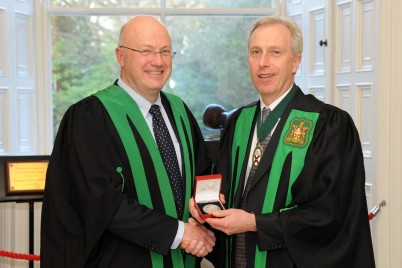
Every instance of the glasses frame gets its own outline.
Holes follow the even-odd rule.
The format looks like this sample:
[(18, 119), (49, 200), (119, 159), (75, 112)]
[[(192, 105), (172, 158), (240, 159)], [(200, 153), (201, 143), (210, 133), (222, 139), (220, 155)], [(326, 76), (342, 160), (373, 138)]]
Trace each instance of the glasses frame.
[[(147, 57), (156, 55), (158, 53), (163, 57), (165, 56), (161, 54), (163, 53), (163, 51), (159, 51), (144, 50), (139, 50), (125, 46), (121, 45), (119, 45), (119, 48), (125, 48), (133, 51), (136, 52), (140, 53), (142, 56)], [(173, 49), (171, 49), (170, 57), (173, 59), (177, 52)], [(147, 54), (148, 51), (151, 53), (149, 54)]]

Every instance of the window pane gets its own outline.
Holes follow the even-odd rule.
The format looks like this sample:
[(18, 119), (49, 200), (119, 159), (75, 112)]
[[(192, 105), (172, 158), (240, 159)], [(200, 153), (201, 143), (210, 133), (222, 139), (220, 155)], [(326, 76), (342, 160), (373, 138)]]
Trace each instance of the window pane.
[(269, 8), (272, 6), (272, 0), (239, 0), (235, 1), (231, 0), (195, 0), (191, 1), (181, 0), (167, 0), (167, 8), (256, 8), (260, 7)]
[(181, 17), (167, 17), (167, 24), (172, 36), (173, 46), (176, 50), (177, 54), (173, 61), (173, 72), (167, 90), (182, 97), (196, 117), (205, 136), (220, 134), (220, 132), (207, 129), (202, 122), (202, 114), (207, 105), (213, 103), (221, 105), (228, 111), (246, 104), (258, 98), (253, 86), (249, 77), (247, 41), (248, 31), (251, 24), (255, 17), (225, 17), (197, 16)]
[(120, 8), (124, 7), (139, 8), (152, 8), (163, 7), (165, 2), (167, 8), (257, 8), (261, 7), (268, 8), (272, 7), (272, 0), (51, 0), (52, 7), (73, 7), (96, 8)]
[(272, 7), (272, 0), (195, 0), (191, 1), (187, 0), (167, 0), (167, 8), (256, 8), (261, 7), (268, 8)]
[(80, 16), (68, 17), (57, 16), (59, 17), (52, 17), (52, 57), (53, 77), (52, 75), (53, 89), (54, 119), (54, 130), (57, 131), (59, 123), (65, 111), (70, 105), (87, 96), (112, 84), (119, 75), (119, 66), (114, 55), (114, 50), (117, 46), (118, 34), (122, 23), (128, 19), (123, 17), (92, 16), (78, 17)]
[(71, 7), (94, 8), (122, 8), (126, 7), (139, 8), (156, 8), (160, 7), (160, 0), (51, 0), (52, 7), (67, 7), (65, 8)]
[[(257, 94), (252, 85), (249, 76), (247, 54), (247, 37), (249, 26), (256, 17), (226, 16), (168, 16), (166, 23), (172, 36), (173, 47), (177, 50), (177, 54), (173, 61), (173, 70), (172, 75), (166, 86), (165, 90), (182, 97), (194, 114), (200, 126), (205, 137), (212, 135), (218, 135), (219, 131), (206, 128), (202, 121), (203, 112), (206, 106), (213, 103), (221, 105), (228, 111), (257, 99)], [(57, 16), (52, 18), (52, 47), (54, 122), (54, 129), (56, 134), (61, 118), (70, 105), (87, 96), (112, 84), (119, 75), (119, 67), (114, 54), (120, 28), (129, 17), (111, 16)]]

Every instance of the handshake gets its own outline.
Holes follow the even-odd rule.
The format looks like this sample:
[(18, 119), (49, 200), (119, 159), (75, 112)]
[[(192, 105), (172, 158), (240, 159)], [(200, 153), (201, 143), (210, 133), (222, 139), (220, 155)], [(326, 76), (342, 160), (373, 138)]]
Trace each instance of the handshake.
[[(185, 223), (183, 238), (180, 244), (180, 247), (187, 252), (198, 257), (203, 257), (212, 251), (215, 244), (216, 239), (214, 233), (206, 228), (203, 224), (205, 222), (202, 218), (195, 206), (194, 198), (190, 198), (190, 212), (193, 218), (189, 218), (188, 223)], [(220, 199), (225, 202), (222, 194)]]
[(194, 219), (190, 218), (188, 222), (189, 223), (185, 223), (183, 238), (179, 246), (188, 253), (190, 253), (198, 257), (203, 257), (212, 251), (215, 244), (215, 236), (213, 232), (209, 230), (203, 225), (199, 223)]
[[(203, 223), (207, 222), (211, 227), (224, 233), (230, 235), (248, 232), (254, 232), (257, 230), (255, 216), (253, 213), (249, 213), (241, 209), (231, 209), (212, 211), (211, 213), (213, 217), (204, 219), (202, 218), (200, 213), (195, 204), (194, 198), (190, 198), (190, 212), (193, 218), (190, 218), (188, 223), (185, 223), (185, 229), (182, 241), (181, 240), (180, 247), (188, 253), (190, 253), (198, 257), (203, 257), (212, 251), (216, 240), (213, 232), (207, 229), (203, 224)], [(225, 205), (225, 197), (221, 194), (219, 198), (222, 204)]]

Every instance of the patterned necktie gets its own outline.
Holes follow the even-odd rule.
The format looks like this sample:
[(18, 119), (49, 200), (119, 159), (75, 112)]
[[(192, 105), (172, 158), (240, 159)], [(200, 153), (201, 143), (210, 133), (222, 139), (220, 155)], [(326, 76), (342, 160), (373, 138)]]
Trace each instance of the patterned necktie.
[[(246, 259), (246, 244), (245, 233), (241, 233), (236, 235), (235, 244), (235, 250), (234, 254), (235, 258), (235, 268), (247, 268)], [(252, 165), (243, 193), (241, 200), (240, 207), (243, 211), (246, 207), (246, 202), (248, 195), (254, 176), (256, 169)], [(269, 108), (263, 108), (261, 119), (261, 125), (265, 120), (271, 111)], [(260, 141), (260, 145), (264, 151), (271, 137), (271, 134), (268, 134), (266, 138), (262, 141)]]
[(184, 202), (183, 183), (175, 149), (170, 135), (161, 113), (159, 105), (153, 104), (149, 111), (152, 116), (152, 122), (155, 139), (163, 161), (169, 177), (175, 200), (179, 219), (181, 219), (183, 214), (184, 207)]

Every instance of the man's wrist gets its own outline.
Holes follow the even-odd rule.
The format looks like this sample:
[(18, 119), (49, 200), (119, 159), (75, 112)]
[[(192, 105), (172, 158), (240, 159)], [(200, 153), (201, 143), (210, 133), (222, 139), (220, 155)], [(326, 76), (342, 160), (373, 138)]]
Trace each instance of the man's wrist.
[(176, 235), (174, 240), (171, 246), (171, 249), (176, 249), (179, 245), (183, 237), (184, 233), (184, 222), (180, 221), (178, 221), (178, 227)]
[(250, 221), (249, 225), (250, 229), (251, 232), (255, 232), (257, 231), (256, 222), (256, 217), (254, 213), (251, 213), (250, 217)]

